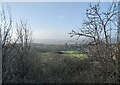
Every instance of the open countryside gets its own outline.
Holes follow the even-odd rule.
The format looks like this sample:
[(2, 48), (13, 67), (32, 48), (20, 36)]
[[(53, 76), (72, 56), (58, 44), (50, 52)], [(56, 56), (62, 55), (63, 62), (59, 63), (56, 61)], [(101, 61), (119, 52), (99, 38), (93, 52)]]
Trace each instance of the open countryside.
[(112, 83), (119, 84), (120, 82), (120, 23), (120, 2), (115, 1), (111, 2), (104, 2), (98, 1), (100, 2), (30, 2), (7, 2), (1, 3), (0, 8), (0, 41), (1, 39), (0, 46), (0, 51), (2, 66), (1, 64), (2, 72), (2, 76), (1, 76), (3, 84), (13, 84), (11, 83), (20, 84), (26, 84), (26, 83), (30, 84), (53, 83), (63, 84), (70, 83)]

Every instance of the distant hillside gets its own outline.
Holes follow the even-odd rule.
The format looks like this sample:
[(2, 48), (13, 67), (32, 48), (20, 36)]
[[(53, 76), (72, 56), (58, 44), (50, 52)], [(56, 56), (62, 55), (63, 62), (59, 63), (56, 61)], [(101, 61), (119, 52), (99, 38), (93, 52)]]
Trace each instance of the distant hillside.
[(65, 39), (67, 40), (63, 39), (64, 40), (60, 39), (62, 40), (58, 39), (41, 39), (33, 42), (37, 43), (50, 44), (54, 44), (59, 45), (63, 44), (62, 45), (67, 43), (68, 44), (83, 43), (80, 41), (82, 40), (72, 39)]

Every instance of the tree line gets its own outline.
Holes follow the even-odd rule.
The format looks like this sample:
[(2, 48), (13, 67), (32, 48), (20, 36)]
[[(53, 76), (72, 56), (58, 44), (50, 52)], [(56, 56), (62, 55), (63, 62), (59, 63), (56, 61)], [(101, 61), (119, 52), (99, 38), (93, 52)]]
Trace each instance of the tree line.
[[(13, 20), (11, 10), (9, 6), (5, 9), (5, 8), (2, 4), (2, 10), (0, 10), (0, 32), (1, 46), (2, 50), (1, 48), (2, 56), (2, 82), (5, 83), (3, 82), (7, 82), (9, 81), (15, 77), (17, 77), (14, 79), (19, 79), (23, 80), (20, 82), (24, 82), (25, 75), (28, 70), (27, 62), (28, 62), (27, 58), (29, 57), (29, 53), (31, 48), (32, 32), (31, 28), (29, 26), (27, 21), (21, 20), (19, 21), (21, 22), (16, 22), (16, 26), (13, 26)], [(6, 10), (8, 11), (5, 11)]]

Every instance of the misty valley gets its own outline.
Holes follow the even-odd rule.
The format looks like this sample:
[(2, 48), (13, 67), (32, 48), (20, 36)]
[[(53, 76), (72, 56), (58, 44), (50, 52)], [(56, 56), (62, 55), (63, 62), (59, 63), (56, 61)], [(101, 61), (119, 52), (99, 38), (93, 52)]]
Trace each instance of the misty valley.
[(0, 79), (0, 83), (5, 84), (39, 84), (44, 83), (42, 84), (55, 83), (59, 84), (74, 83), (90, 83), (95, 84), (99, 83), (120, 84), (120, 2), (116, 1), (110, 2), (102, 2), (97, 2), (61, 2), (38, 2), (33, 3), (25, 2), (9, 2), (11, 3), (4, 2), (0, 4)]

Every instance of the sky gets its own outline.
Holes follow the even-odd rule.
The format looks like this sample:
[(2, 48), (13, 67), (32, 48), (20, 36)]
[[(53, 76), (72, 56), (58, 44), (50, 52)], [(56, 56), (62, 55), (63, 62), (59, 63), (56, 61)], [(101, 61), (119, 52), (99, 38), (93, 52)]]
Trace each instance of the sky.
[[(10, 6), (12, 13), (14, 23), (15, 22), (19, 22), (20, 18), (22, 20), (27, 20), (30, 26), (33, 31), (34, 40), (37, 42), (42, 39), (64, 40), (72, 40), (72, 39), (68, 33), (75, 29), (75, 30), (82, 25), (83, 20), (85, 20), (85, 12), (86, 10), (89, 6), (89, 2), (10, 2), (8, 3), (4, 3), (4, 5), (10, 4), (8, 5)], [(101, 4), (101, 8), (102, 6), (103, 10), (110, 5), (108, 4), (110, 3), (105, 3), (105, 2)]]

